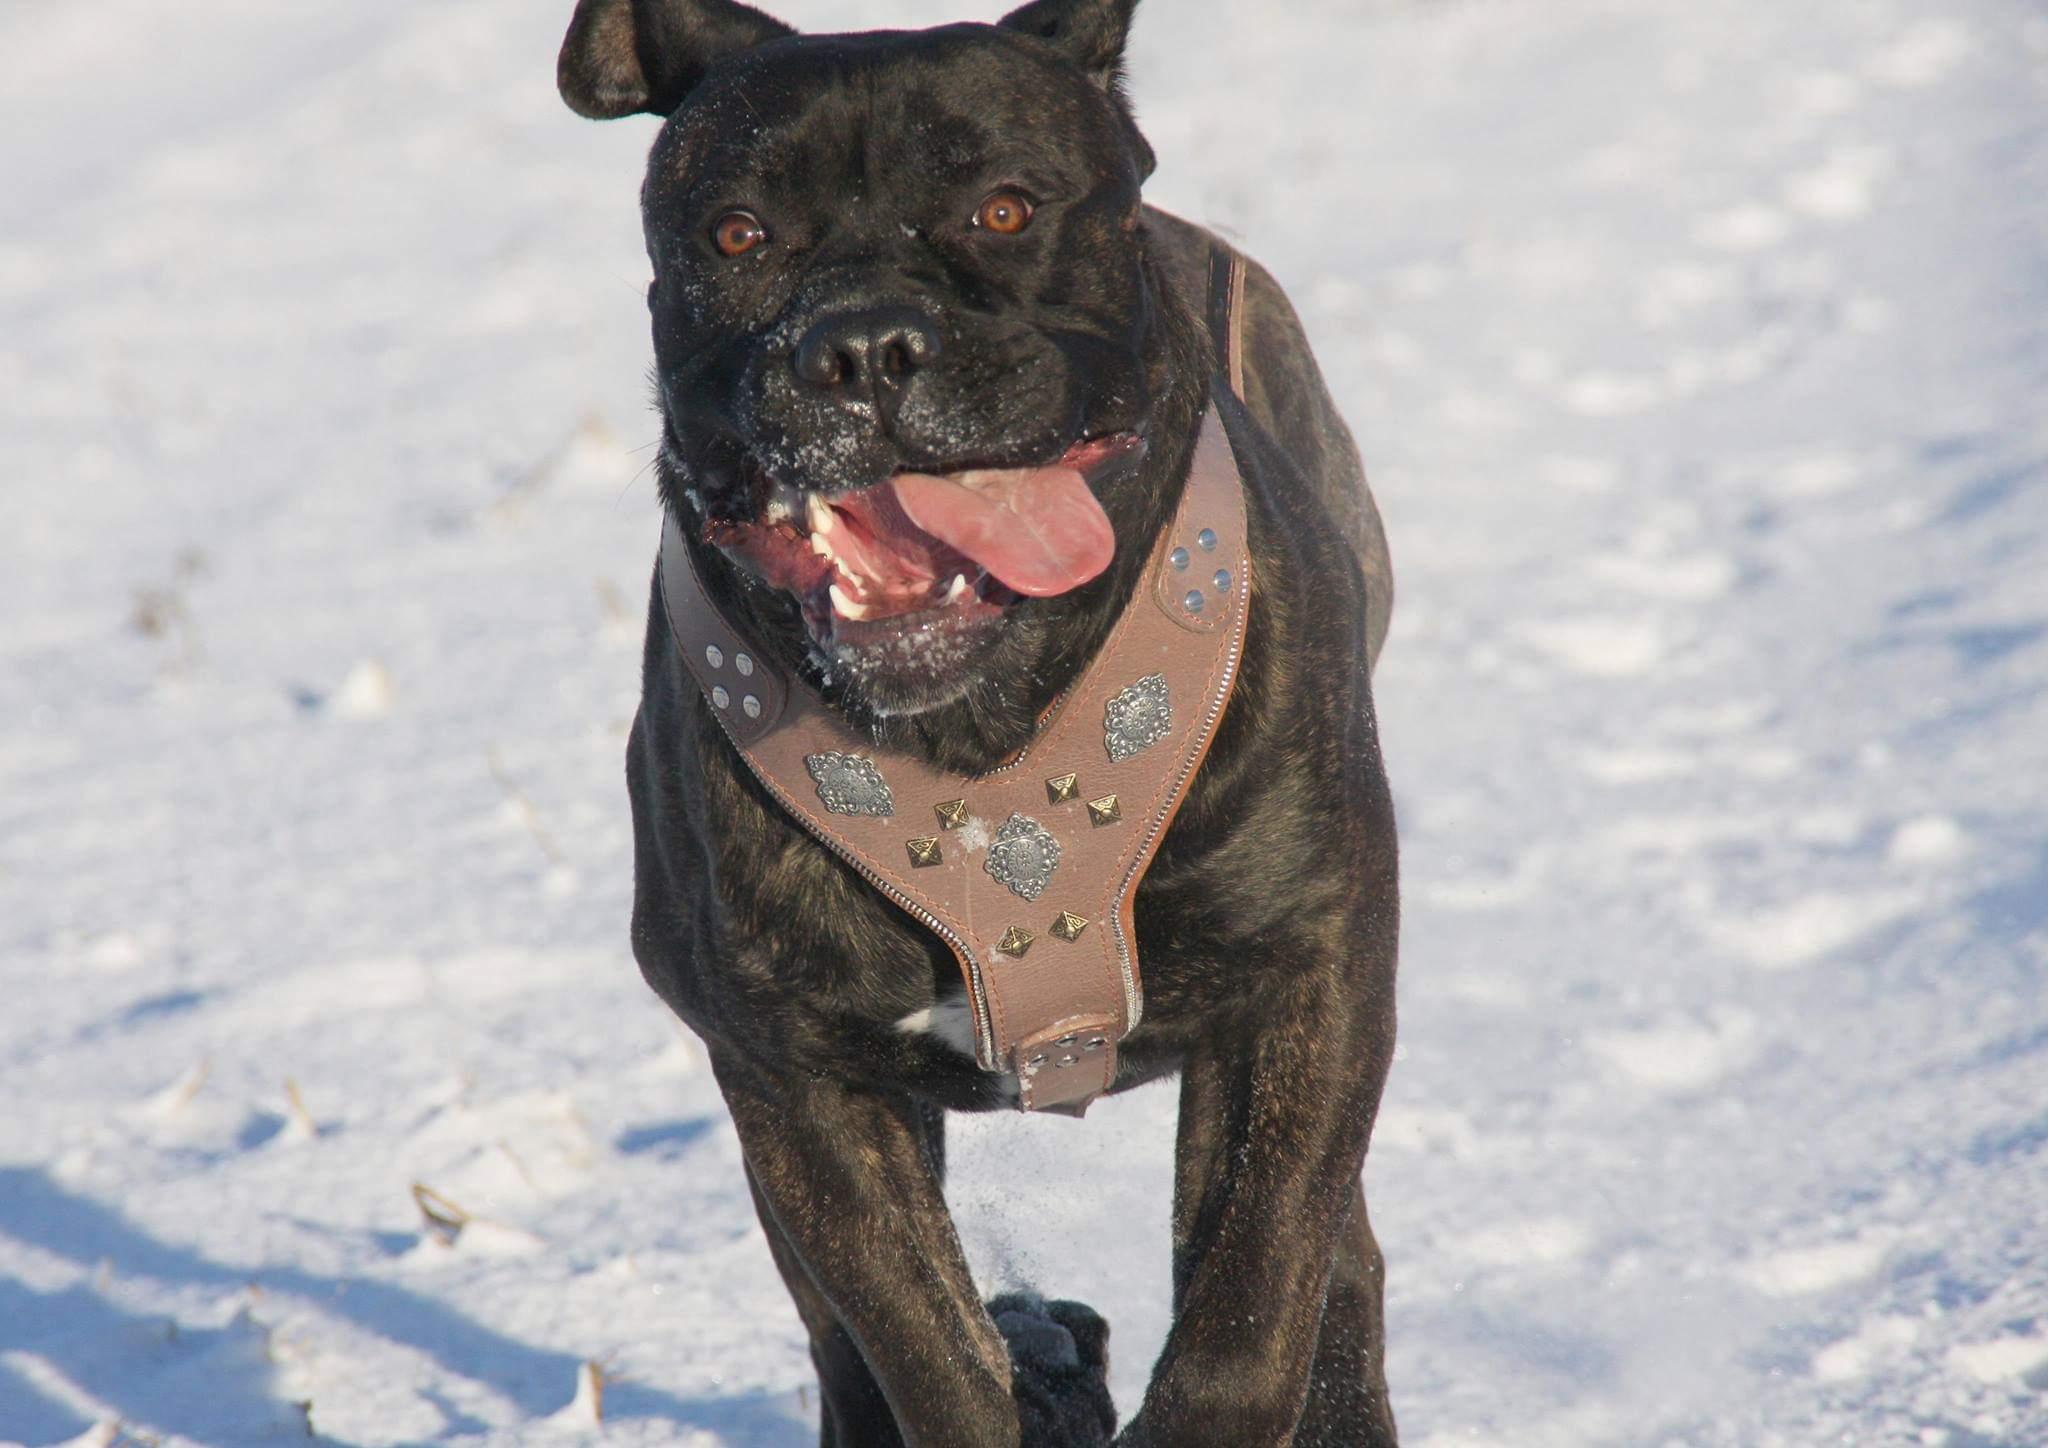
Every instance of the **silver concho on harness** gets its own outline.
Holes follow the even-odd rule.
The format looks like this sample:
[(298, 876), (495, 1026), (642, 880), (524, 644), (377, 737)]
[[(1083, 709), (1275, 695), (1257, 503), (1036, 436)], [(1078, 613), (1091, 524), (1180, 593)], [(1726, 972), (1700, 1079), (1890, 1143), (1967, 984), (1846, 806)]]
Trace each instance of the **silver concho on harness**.
[(1163, 674), (1155, 674), (1141, 679), (1109, 699), (1106, 710), (1105, 740), (1110, 762), (1120, 762), (1161, 741), (1170, 732), (1172, 721), (1167, 679)]
[(1035, 902), (1046, 888), (1060, 860), (1062, 849), (1056, 838), (1036, 821), (1014, 812), (997, 830), (989, 849), (985, 868), (992, 877), (1023, 899)]
[(816, 783), (819, 797), (828, 812), (843, 815), (886, 817), (894, 814), (893, 794), (890, 787), (871, 760), (833, 750), (805, 756), (807, 769)]

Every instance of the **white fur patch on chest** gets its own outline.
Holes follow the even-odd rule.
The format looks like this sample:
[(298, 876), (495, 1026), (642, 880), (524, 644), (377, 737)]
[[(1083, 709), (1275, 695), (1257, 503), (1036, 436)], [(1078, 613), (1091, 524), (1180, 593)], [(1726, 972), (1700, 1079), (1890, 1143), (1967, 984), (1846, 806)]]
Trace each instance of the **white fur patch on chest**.
[(963, 992), (943, 997), (931, 1006), (904, 1016), (895, 1023), (897, 1030), (904, 1034), (929, 1034), (955, 1051), (971, 1057), (975, 1054), (976, 1026), (974, 1015)]

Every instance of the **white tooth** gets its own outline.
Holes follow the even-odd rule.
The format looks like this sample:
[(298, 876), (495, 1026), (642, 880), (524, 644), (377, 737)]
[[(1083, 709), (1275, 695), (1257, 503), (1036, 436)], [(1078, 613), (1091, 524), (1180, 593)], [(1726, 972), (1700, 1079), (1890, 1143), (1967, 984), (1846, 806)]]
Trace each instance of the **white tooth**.
[(832, 557), (835, 571), (848, 583), (861, 586), (862, 580), (842, 561), (828, 551), (828, 556)]
[(835, 609), (841, 616), (857, 621), (866, 619), (875, 611), (869, 607), (853, 602), (836, 583), (829, 586), (829, 595)]
[(805, 496), (806, 518), (813, 535), (829, 535), (838, 525), (833, 509), (818, 494), (812, 493)]
[(945, 604), (950, 605), (958, 602), (970, 591), (967, 577), (963, 574), (956, 574), (949, 585), (943, 600)]

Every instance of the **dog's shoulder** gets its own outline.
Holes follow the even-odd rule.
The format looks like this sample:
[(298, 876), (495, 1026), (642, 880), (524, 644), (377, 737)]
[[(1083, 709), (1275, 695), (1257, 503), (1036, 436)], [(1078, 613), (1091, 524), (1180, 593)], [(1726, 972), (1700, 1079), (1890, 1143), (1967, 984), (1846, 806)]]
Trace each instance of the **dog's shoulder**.
[[(1375, 661), (1388, 629), (1393, 601), (1393, 574), (1385, 532), (1353, 434), (1340, 412), (1317, 363), (1303, 323), (1281, 284), (1266, 267), (1247, 254), (1243, 304), (1244, 349), (1244, 403), (1253, 421), (1289, 456), (1354, 548), (1365, 576), (1368, 599), (1368, 638)], [(1152, 254), (1169, 287), (1200, 316), (1216, 247), (1237, 248), (1214, 232), (1155, 207), (1145, 208), (1145, 223)]]

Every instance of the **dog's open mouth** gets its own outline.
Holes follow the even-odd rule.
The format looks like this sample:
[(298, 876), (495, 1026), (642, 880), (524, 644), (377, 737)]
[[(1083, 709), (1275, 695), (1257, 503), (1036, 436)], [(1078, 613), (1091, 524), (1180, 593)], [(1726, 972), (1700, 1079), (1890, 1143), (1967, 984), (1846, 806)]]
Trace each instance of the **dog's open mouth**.
[(821, 644), (858, 646), (901, 636), (906, 629), (990, 621), (1022, 597), (1054, 597), (1087, 583), (1108, 568), (1116, 547), (1110, 522), (1090, 486), (1090, 478), (1112, 462), (1140, 453), (1143, 441), (1134, 433), (1119, 433), (1079, 441), (1049, 467), (975, 469), (944, 475), (903, 472), (865, 489), (832, 497), (782, 484), (772, 485), (757, 521), (707, 523), (705, 537), (755, 576), (798, 597), (811, 633)]

